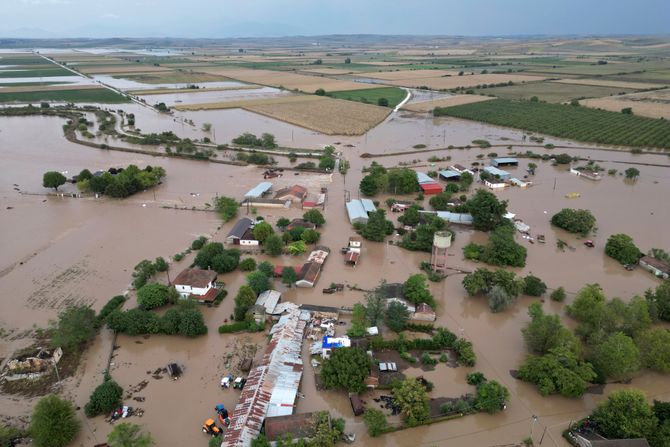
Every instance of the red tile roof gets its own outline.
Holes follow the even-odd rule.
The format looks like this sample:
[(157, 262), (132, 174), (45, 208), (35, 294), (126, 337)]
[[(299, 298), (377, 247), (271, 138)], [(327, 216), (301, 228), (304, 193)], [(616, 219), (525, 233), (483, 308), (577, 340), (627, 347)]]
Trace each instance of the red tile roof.
[(191, 294), (191, 298), (197, 299), (199, 301), (209, 303), (214, 302), (219, 292), (219, 290), (215, 288), (211, 288), (203, 295), (197, 295)]

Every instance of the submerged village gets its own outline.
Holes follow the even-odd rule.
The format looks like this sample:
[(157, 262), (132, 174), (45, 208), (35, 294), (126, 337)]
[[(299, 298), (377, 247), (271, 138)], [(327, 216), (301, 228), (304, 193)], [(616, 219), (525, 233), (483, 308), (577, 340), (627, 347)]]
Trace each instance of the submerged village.
[[(670, 132), (668, 102), (670, 58), (665, 47), (624, 40), (608, 42), (603, 57), (599, 40), (538, 40), (530, 53), (524, 41), (437, 40), (442, 52), (415, 39), (363, 42), (335, 36), (316, 47), (298, 38), (238, 48), (238, 42), (148, 51), (142, 41), (111, 48), (56, 49), (0, 51), (0, 182), (2, 241), (0, 280), (0, 446), (337, 446), (670, 446), (670, 246), (667, 227), (670, 216)], [(623, 54), (635, 45), (636, 60)]]

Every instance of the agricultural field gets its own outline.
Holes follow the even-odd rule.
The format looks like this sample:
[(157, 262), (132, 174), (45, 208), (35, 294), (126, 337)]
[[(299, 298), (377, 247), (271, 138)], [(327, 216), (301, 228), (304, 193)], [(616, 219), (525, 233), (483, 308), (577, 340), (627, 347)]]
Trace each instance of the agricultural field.
[(437, 107), (449, 107), (495, 99), (493, 97), (478, 95), (463, 94), (465, 95), (456, 95), (445, 98), (437, 99), (436, 100), (411, 103), (405, 104), (401, 109), (416, 112), (430, 112)]
[(641, 73), (637, 73), (622, 75), (607, 77), (607, 79), (619, 80), (623, 81), (642, 82), (659, 83), (667, 85), (670, 84), (670, 70), (656, 70), (652, 71), (648, 71)]
[(664, 88), (663, 84), (646, 83), (600, 79), (583, 79), (564, 79), (552, 81), (556, 83), (580, 85), (590, 85), (597, 86), (621, 88), (641, 90), (659, 88)]
[(394, 108), (398, 104), (403, 101), (407, 94), (406, 90), (396, 87), (381, 87), (379, 88), (372, 88), (360, 90), (342, 91), (329, 93), (328, 96), (338, 99), (342, 99), (360, 102), (367, 104), (377, 104), (380, 99), (385, 98), (388, 102), (388, 107)]
[(239, 85), (241, 86), (215, 87), (210, 87), (197, 89), (187, 88), (165, 88), (145, 89), (128, 91), (128, 93), (135, 95), (158, 95), (170, 93), (193, 93), (236, 90), (252, 90), (261, 88), (260, 86), (250, 85)]
[(304, 101), (280, 102), (272, 104), (261, 104), (243, 107), (247, 110), (329, 135), (361, 135), (380, 123), (389, 115), (390, 109), (373, 105), (328, 98), (324, 98), (320, 101), (308, 100)]
[(345, 90), (368, 89), (370, 84), (364, 84), (347, 81), (338, 80), (325, 77), (304, 75), (291, 73), (266, 70), (240, 69), (214, 68), (212, 69), (202, 69), (201, 71), (208, 74), (222, 76), (232, 79), (250, 83), (301, 91), (308, 93), (314, 93), (317, 89), (321, 88), (328, 92)]
[(237, 108), (241, 108), (245, 109), (251, 106), (281, 104), (297, 102), (302, 103), (312, 101), (319, 102), (327, 99), (326, 97), (314, 95), (289, 94), (287, 95), (279, 96), (268, 98), (235, 100), (218, 102), (194, 104), (182, 104), (174, 106), (173, 109), (184, 111), (224, 109)]
[(556, 75), (569, 74), (586, 76), (599, 75), (603, 76), (641, 72), (645, 70), (659, 69), (668, 68), (668, 63), (609, 63), (605, 65), (591, 64), (577, 64), (553, 68), (543, 68), (532, 71), (538, 73)]
[(447, 76), (457, 76), (459, 71), (432, 69), (417, 69), (415, 70), (405, 70), (367, 73), (362, 73), (363, 76), (376, 79), (392, 81), (411, 80), (427, 78), (433, 78)]
[(614, 112), (618, 112), (625, 108), (631, 108), (633, 114), (652, 118), (659, 118), (670, 119), (670, 89), (664, 89), (647, 92), (643, 92), (611, 97), (586, 99), (579, 102), (586, 107), (598, 108)]
[(544, 77), (513, 74), (480, 74), (478, 75), (472, 75), (410, 79), (391, 81), (386, 81), (387, 84), (399, 86), (419, 88), (425, 88), (436, 90), (447, 90), (459, 88), (467, 88), (487, 84), (498, 84), (511, 82), (518, 83), (541, 81), (545, 79)]
[(77, 70), (85, 74), (114, 74), (112, 75), (131, 73), (146, 73), (171, 71), (171, 69), (162, 67), (157, 67), (148, 65), (132, 64), (127, 64), (123, 65), (113, 65), (105, 66), (107, 65), (87, 67), (85, 66), (81, 67), (77, 67)]
[(50, 65), (45, 64), (43, 65), (35, 66), (35, 68), (13, 68), (0, 71), (0, 78), (31, 78), (44, 77), (67, 76), (73, 75), (71, 72), (55, 65), (49, 64)]
[(575, 106), (526, 101), (514, 101), (502, 99), (436, 109), (433, 113), (437, 116), (447, 116), (484, 122), (497, 125), (522, 129), (568, 139), (599, 144), (622, 145), (637, 147), (653, 147), (670, 149), (670, 122), (631, 115)]
[(474, 93), (482, 95), (492, 95), (500, 98), (514, 100), (528, 100), (535, 96), (541, 100), (553, 103), (559, 103), (568, 102), (573, 99), (580, 98), (601, 97), (628, 93), (636, 91), (629, 88), (620, 88), (601, 86), (559, 83), (548, 81), (544, 82), (521, 84), (516, 84), (509, 86), (476, 89)]
[(128, 99), (105, 88), (87, 88), (85, 86), (76, 88), (51, 90), (35, 90), (19, 92), (6, 92), (0, 90), (0, 103), (13, 102), (24, 102), (57, 101), (79, 103), (92, 103), (111, 104), (128, 102)]
[(192, 83), (217, 82), (229, 80), (224, 77), (210, 74), (200, 73), (195, 73), (184, 71), (165, 71), (167, 72), (143, 73), (137, 73), (122, 75), (117, 74), (112, 77), (128, 79), (142, 83), (151, 84)]

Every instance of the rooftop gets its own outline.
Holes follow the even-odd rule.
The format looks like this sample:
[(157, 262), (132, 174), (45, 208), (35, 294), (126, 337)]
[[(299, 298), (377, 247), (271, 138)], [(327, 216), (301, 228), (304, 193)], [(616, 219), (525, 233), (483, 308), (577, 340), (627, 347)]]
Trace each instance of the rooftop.
[(497, 168), (493, 166), (488, 166), (483, 168), (484, 171), (492, 175), (497, 175), (501, 177), (510, 176), (510, 175), (511, 174), (506, 171)]
[(439, 176), (445, 179), (456, 178), (460, 178), (461, 174), (459, 172), (451, 170), (441, 170), (443, 171), (439, 171)]
[(268, 417), (265, 421), (265, 435), (267, 440), (271, 442), (283, 437), (288, 434), (294, 440), (312, 437), (314, 434), (314, 413), (305, 413), (282, 416)]
[(518, 164), (518, 160), (517, 158), (507, 157), (499, 157), (501, 158), (496, 158), (492, 160), (492, 163), (499, 164)]
[(307, 193), (307, 188), (299, 185), (294, 185), (290, 187), (283, 188), (276, 192), (275, 197), (276, 198), (291, 196), (301, 200), (306, 197)]
[(185, 269), (176, 277), (172, 283), (175, 285), (185, 285), (198, 288), (206, 288), (211, 282), (215, 280), (217, 276), (217, 272), (212, 270), (206, 270), (194, 268), (195, 269)]
[(272, 314), (278, 303), (281, 298), (281, 292), (274, 290), (267, 290), (259, 294), (255, 304), (263, 306), (265, 309), (265, 313)]
[(429, 176), (425, 173), (421, 172), (417, 172), (417, 180), (419, 184), (430, 183), (435, 183), (435, 180)]
[(361, 219), (368, 220), (368, 215), (361, 201), (359, 200), (351, 200), (345, 204), (350, 222), (352, 222), (356, 219)]
[(364, 209), (367, 213), (374, 212), (376, 211), (376, 208), (372, 200), (363, 198), (364, 199), (360, 199), (360, 201)]
[(247, 192), (245, 195), (246, 198), (256, 198), (261, 196), (269, 191), (272, 187), (272, 182), (262, 182)]
[(251, 219), (247, 217), (241, 217), (235, 224), (228, 234), (226, 238), (234, 238), (239, 239), (243, 237), (246, 231), (250, 229), (253, 223)]
[(650, 256), (643, 256), (640, 260), (641, 263), (644, 263), (661, 271), (664, 272), (670, 273), (670, 266), (663, 261)]

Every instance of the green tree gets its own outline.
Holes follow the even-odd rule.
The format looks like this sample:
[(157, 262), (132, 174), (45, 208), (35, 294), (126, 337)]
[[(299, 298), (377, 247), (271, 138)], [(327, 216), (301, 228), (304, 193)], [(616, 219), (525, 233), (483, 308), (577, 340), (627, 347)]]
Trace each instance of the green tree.
[(389, 235), (393, 233), (393, 223), (385, 218), (385, 212), (382, 208), (377, 210), (369, 214), (368, 222), (362, 226), (360, 232), (361, 236), (367, 240), (377, 242), (381, 242)]
[(366, 303), (365, 307), (365, 311), (367, 319), (372, 326), (377, 325), (379, 321), (383, 321), (386, 307), (383, 292), (383, 288), (386, 283), (382, 281), (379, 286), (372, 291), (373, 292), (366, 293), (365, 298)]
[(141, 433), (142, 427), (138, 425), (124, 422), (115, 426), (108, 436), (108, 444), (112, 447), (149, 447), (155, 444), (150, 434), (151, 433)]
[(494, 380), (481, 383), (477, 388), (477, 395), (475, 403), (475, 408), (479, 411), (486, 412), (492, 414), (501, 411), (505, 406), (506, 401), (509, 399), (510, 394), (506, 387)]
[(359, 188), (362, 194), (366, 196), (373, 196), (380, 192), (380, 188), (378, 182), (374, 174), (369, 174), (364, 176), (360, 183)]
[(258, 264), (257, 269), (258, 270), (262, 272), (267, 276), (270, 278), (273, 277), (275, 268), (273, 264), (267, 261), (263, 261)]
[(511, 306), (515, 302), (516, 298), (507, 292), (501, 285), (495, 285), (490, 288), (486, 294), (491, 311), (495, 313), (505, 310)]
[(524, 294), (537, 297), (542, 296), (546, 292), (547, 288), (546, 284), (539, 278), (529, 273), (524, 279)]
[(641, 172), (637, 169), (632, 167), (627, 169), (626, 169), (624, 173), (626, 178), (629, 179), (636, 179), (639, 177), (640, 173)]
[(94, 337), (97, 331), (97, 322), (95, 312), (90, 307), (82, 305), (71, 306), (60, 312), (52, 332), (51, 343), (53, 347), (60, 347), (67, 352), (78, 351), (83, 345)]
[(156, 308), (167, 304), (176, 302), (177, 296), (174, 288), (158, 283), (152, 283), (142, 286), (137, 292), (137, 297), (138, 305), (141, 309), (148, 310)]
[(389, 106), (389, 102), (387, 98), (379, 98), (377, 102), (377, 104), (378, 106), (387, 107)]
[(394, 194), (408, 194), (416, 192), (419, 188), (418, 184), (417, 175), (414, 170), (407, 168), (403, 168), (399, 169), (392, 169), (387, 172), (387, 190)]
[(299, 255), (304, 253), (308, 250), (307, 249), (305, 242), (301, 240), (290, 243), (287, 248), (290, 255)]
[(282, 270), (282, 280), (281, 278), (282, 283), (288, 286), (289, 287), (296, 282), (298, 278), (294, 268), (292, 267), (284, 267)]
[(430, 417), (429, 401), (428, 396), (424, 387), (416, 378), (408, 378), (394, 385), (394, 402), (400, 406), (401, 412), (408, 426), (410, 427), (420, 425), (428, 421)]
[(311, 209), (303, 214), (303, 219), (313, 224), (318, 227), (323, 225), (326, 223), (325, 219), (323, 215), (319, 210), (315, 209)]
[(52, 394), (43, 398), (35, 405), (29, 430), (33, 443), (37, 447), (64, 447), (74, 440), (80, 428), (80, 423), (76, 418), (74, 407), (70, 402), (63, 400)]
[(59, 172), (55, 171), (49, 171), (43, 174), (43, 186), (47, 188), (54, 188), (54, 190), (58, 190), (58, 187), (64, 184), (67, 180), (65, 176)]
[(313, 229), (307, 229), (302, 233), (301, 238), (306, 244), (314, 244), (319, 241), (320, 237), (320, 233)]
[(646, 400), (645, 396), (640, 390), (632, 389), (621, 389), (611, 393), (607, 400), (601, 402), (593, 412), (591, 418), (596, 424), (600, 433), (607, 438), (614, 439), (647, 438), (651, 436), (657, 425), (658, 420)]
[(577, 233), (585, 235), (592, 230), (596, 222), (595, 218), (589, 210), (564, 208), (551, 218), (551, 223), (556, 226), (572, 233)]
[(184, 302), (180, 304), (178, 309), (179, 313), (178, 334), (187, 337), (196, 337), (201, 335), (205, 335), (208, 331), (207, 326), (205, 325), (203, 316), (199, 308), (197, 308), (195, 303), (191, 302)]
[(371, 364), (370, 358), (365, 351), (359, 348), (352, 347), (348, 348), (339, 348), (334, 350), (329, 359), (324, 359), (321, 374), (322, 381), (327, 388), (336, 389), (342, 389), (352, 392), (359, 392), (364, 390), (365, 386), (364, 381), (369, 375)]
[(282, 253), (284, 246), (282, 239), (279, 235), (275, 234), (270, 234), (266, 239), (264, 244), (264, 248), (267, 253), (271, 256), (278, 256)]
[(221, 196), (213, 199), (215, 209), (219, 214), (224, 222), (227, 222), (237, 215), (239, 204), (235, 199), (229, 197)]
[(351, 328), (347, 332), (347, 336), (354, 338), (362, 337), (366, 335), (366, 330), (368, 323), (366, 316), (366, 310), (364, 306), (360, 303), (356, 303), (353, 307), (352, 312), (352, 324)]
[(257, 295), (265, 291), (270, 289), (271, 283), (269, 277), (264, 273), (260, 271), (255, 271), (248, 274), (246, 279), (248, 285)]
[(526, 248), (518, 244), (514, 239), (515, 229), (510, 225), (500, 225), (491, 232), (488, 243), (484, 246), (480, 248), (479, 260), (492, 265), (500, 265), (518, 267), (524, 267), (527, 254)]
[(538, 385), (538, 391), (543, 395), (558, 393), (567, 397), (578, 397), (583, 395), (589, 383), (594, 380), (597, 376), (591, 364), (587, 362), (581, 362), (572, 350), (562, 347), (552, 349), (543, 356), (534, 356), (528, 357), (518, 370), (519, 379)]
[(565, 300), (566, 296), (565, 289), (561, 286), (556, 289), (550, 294), (550, 299), (554, 301), (561, 302)]
[(640, 353), (642, 365), (650, 369), (664, 373), (670, 373), (670, 331), (663, 328), (655, 328), (642, 332), (636, 340)]
[(398, 219), (398, 221), (405, 225), (409, 226), (413, 226), (417, 225), (420, 221), (420, 217), (419, 208), (417, 205), (412, 205), (411, 207), (407, 208), (404, 212)]
[(640, 352), (633, 340), (622, 332), (618, 332), (608, 337), (603, 343), (596, 347), (593, 358), (594, 365), (607, 378), (614, 381), (626, 380), (631, 378), (641, 369)]
[(168, 270), (169, 266), (169, 265), (166, 260), (162, 257), (157, 257), (154, 262), (154, 266), (157, 272), (164, 272)]
[(645, 292), (645, 296), (650, 305), (650, 307), (654, 309), (654, 313), (658, 316), (659, 319), (666, 321), (670, 321), (670, 280), (665, 280), (664, 282), (657, 286), (655, 290), (650, 289)]
[(240, 256), (240, 252), (236, 250), (227, 250), (222, 253), (214, 256), (211, 260), (210, 265), (212, 269), (219, 273), (225, 273), (233, 271), (238, 267), (239, 263)]
[(426, 303), (435, 309), (436, 304), (428, 286), (426, 276), (422, 274), (413, 274), (403, 284), (403, 297), (414, 304)]
[(573, 334), (566, 328), (562, 324), (558, 315), (545, 315), (541, 303), (533, 303), (529, 308), (529, 313), (531, 320), (526, 327), (521, 330), (525, 341), (530, 351), (534, 353), (543, 355), (556, 348), (565, 348), (577, 354), (580, 350), (579, 342)]
[(270, 224), (266, 222), (260, 222), (255, 225), (252, 231), (254, 238), (260, 242), (260, 243), (264, 243), (268, 237), (272, 234), (274, 234), (274, 230)]
[(94, 417), (101, 414), (108, 414), (115, 410), (122, 401), (123, 391), (122, 387), (108, 376), (106, 376), (104, 382), (96, 388), (89, 398), (89, 402), (84, 407), (85, 413), (87, 417)]
[(497, 227), (502, 223), (507, 210), (507, 201), (499, 201), (495, 195), (483, 189), (479, 189), (472, 198), (467, 201), (467, 206), (470, 213), (473, 217), (473, 225), (476, 230), (489, 231)]
[(234, 319), (237, 321), (244, 321), (247, 311), (255, 304), (257, 296), (253, 289), (249, 285), (244, 285), (240, 287), (235, 298)]
[(319, 88), (315, 90), (315, 95), (320, 96), (324, 96), (326, 93), (324, 89), (323, 88)]
[(376, 437), (383, 433), (388, 427), (388, 423), (385, 414), (380, 410), (373, 408), (367, 408), (363, 415), (363, 420), (367, 428), (368, 434), (372, 437)]
[(448, 210), (451, 199), (452, 194), (448, 192), (442, 192), (433, 196), (429, 199), (429, 203), (432, 208), (437, 211), (444, 211)]
[(290, 221), (291, 222), (288, 218), (284, 217), (282, 217), (277, 220), (277, 227), (280, 227), (278, 228), (283, 229), (290, 225)]
[(642, 254), (638, 248), (631, 237), (625, 234), (613, 234), (608, 240), (606, 244), (605, 251), (606, 254), (624, 265), (637, 263)]
[(256, 262), (254, 258), (246, 258), (242, 260), (241, 260), (239, 264), (239, 269), (242, 271), (252, 271), (256, 269)]
[(388, 306), (386, 310), (385, 320), (387, 327), (395, 332), (400, 332), (405, 329), (406, 325), (409, 320), (409, 312), (405, 305), (397, 301), (392, 301)]
[(468, 172), (462, 172), (461, 175), (459, 182), (459, 187), (460, 191), (464, 192), (467, 191), (472, 184), (474, 180), (474, 178), (472, 174)]

